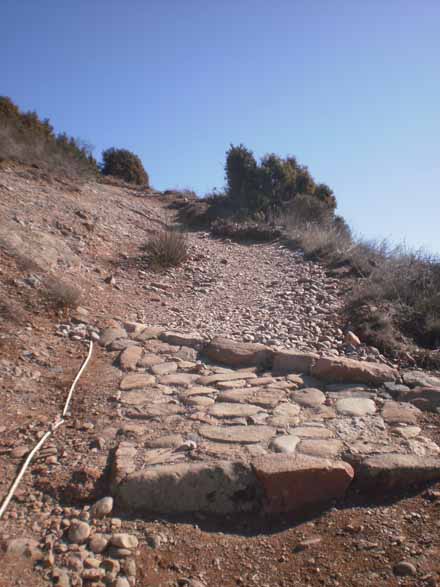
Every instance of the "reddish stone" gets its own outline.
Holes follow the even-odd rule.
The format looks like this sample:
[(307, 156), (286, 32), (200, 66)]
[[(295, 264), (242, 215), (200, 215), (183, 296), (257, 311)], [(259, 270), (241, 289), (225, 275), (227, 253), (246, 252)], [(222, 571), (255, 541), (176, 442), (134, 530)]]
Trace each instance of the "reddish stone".
[(263, 488), (265, 497), (265, 509), (269, 512), (283, 512), (297, 510), (303, 507), (321, 504), (336, 498), (342, 498), (355, 475), (353, 469), (347, 462), (295, 455), (279, 455), (261, 456), (253, 461), (255, 473)]

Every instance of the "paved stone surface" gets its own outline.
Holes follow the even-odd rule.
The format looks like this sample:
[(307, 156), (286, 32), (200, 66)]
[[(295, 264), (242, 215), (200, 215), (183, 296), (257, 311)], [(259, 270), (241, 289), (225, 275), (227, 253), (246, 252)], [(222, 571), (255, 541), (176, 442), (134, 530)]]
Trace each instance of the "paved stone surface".
[[(362, 489), (371, 487), (377, 479), (390, 488), (437, 477), (440, 448), (421, 432), (421, 409), (434, 409), (439, 395), (436, 387), (410, 387), (398, 383), (398, 372), (387, 365), (334, 357), (321, 357), (316, 353), (291, 350), (287, 352), (249, 343), (239, 343), (221, 338), (203, 345), (204, 351), (199, 353), (202, 343), (195, 335), (165, 334), (159, 329), (136, 325), (125, 335), (139, 343), (138, 347), (127, 346), (123, 354), (137, 357), (136, 372), (122, 377), (117, 398), (120, 417), (126, 421), (120, 429), (135, 438), (135, 445), (123, 441), (115, 452), (112, 476), (116, 494), (124, 483), (123, 498), (127, 503), (133, 499), (139, 509), (148, 508), (148, 498), (152, 510), (185, 511), (192, 508), (210, 511), (240, 511), (241, 507), (258, 510), (263, 502), (267, 511), (285, 511), (343, 496), (353, 477)], [(247, 479), (253, 481), (253, 499), (233, 507), (231, 497), (237, 478), (215, 467), (218, 462), (247, 471)], [(228, 500), (214, 498), (213, 505), (207, 505), (207, 499), (194, 484), (201, 481), (208, 488), (210, 475), (227, 486)], [(187, 491), (191, 488), (199, 498), (185, 497), (182, 505), (172, 505), (178, 487)], [(140, 487), (146, 488), (146, 497), (136, 496)], [(166, 483), (176, 484), (174, 489), (166, 488)]]

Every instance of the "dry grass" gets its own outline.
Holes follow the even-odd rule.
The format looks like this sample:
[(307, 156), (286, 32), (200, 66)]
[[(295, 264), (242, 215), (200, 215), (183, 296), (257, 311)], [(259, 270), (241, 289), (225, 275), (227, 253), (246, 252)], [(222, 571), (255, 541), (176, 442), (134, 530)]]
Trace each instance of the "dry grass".
[(80, 304), (82, 293), (78, 287), (74, 285), (52, 277), (45, 282), (44, 296), (49, 302), (52, 305), (58, 310), (74, 309)]
[(185, 235), (177, 229), (172, 228), (168, 228), (158, 232), (151, 237), (143, 247), (150, 266), (155, 270), (160, 270), (179, 265), (187, 259), (188, 255), (188, 241)]

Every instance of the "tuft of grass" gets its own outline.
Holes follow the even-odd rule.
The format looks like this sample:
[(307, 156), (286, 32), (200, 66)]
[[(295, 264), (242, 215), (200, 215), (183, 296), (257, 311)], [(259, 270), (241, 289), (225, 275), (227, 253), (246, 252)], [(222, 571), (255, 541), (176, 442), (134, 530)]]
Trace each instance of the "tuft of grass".
[(176, 229), (172, 228), (166, 228), (154, 234), (147, 242), (143, 248), (150, 264), (153, 269), (159, 270), (180, 265), (187, 259), (189, 247), (187, 238), (183, 233)]
[(82, 294), (81, 290), (76, 286), (74, 285), (55, 278), (51, 278), (46, 282), (44, 294), (46, 298), (56, 309), (61, 310), (73, 309), (80, 305)]

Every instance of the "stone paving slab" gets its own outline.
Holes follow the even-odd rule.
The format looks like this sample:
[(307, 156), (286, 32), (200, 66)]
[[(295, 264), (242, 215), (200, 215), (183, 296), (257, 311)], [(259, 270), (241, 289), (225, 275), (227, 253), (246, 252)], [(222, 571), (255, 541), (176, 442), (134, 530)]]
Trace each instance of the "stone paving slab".
[(440, 478), (440, 448), (424, 434), (420, 423), (423, 409), (435, 409), (439, 388), (409, 388), (402, 383), (403, 378), (393, 366), (290, 351), (278, 351), (249, 343), (238, 343), (218, 338), (209, 343), (195, 333), (164, 333), (163, 329), (145, 325), (128, 332), (122, 327), (105, 331), (104, 345), (109, 351), (119, 341), (133, 340), (141, 346), (126, 345), (120, 356), (121, 378), (116, 396), (121, 431), (137, 425), (134, 442), (123, 441), (114, 456), (112, 480), (114, 494), (124, 507), (165, 513), (194, 511), (221, 512), (258, 510), (285, 511), (342, 497), (351, 485), (367, 492), (379, 480), (387, 489)]

